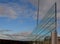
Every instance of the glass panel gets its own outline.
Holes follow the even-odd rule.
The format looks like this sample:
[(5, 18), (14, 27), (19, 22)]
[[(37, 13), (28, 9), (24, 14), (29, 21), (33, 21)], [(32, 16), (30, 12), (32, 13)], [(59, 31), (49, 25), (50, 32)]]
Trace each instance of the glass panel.
[[(5, 39), (19, 40), (20, 42), (20, 40), (23, 41), (32, 41), (36, 43), (37, 44), (37, 43), (42, 44), (51, 44), (51, 32), (55, 31), (56, 27), (56, 22), (55, 7), (55, 3), (51, 6), (47, 7), (49, 6), (45, 7), (47, 5), (43, 5), (45, 4), (44, 1), (45, 0), (41, 1), (43, 0), (39, 1), (40, 4), (38, 5), (38, 0), (37, 1), (33, 0), (34, 1), (30, 0), (0, 0), (0, 35), (1, 33), (0, 38)], [(36, 25), (38, 19), (39, 20), (38, 23), (37, 27)], [(43, 17), (41, 18), (40, 14), (41, 16), (41, 12)], [(38, 17), (40, 18), (37, 18), (37, 16), (38, 14), (39, 16)], [(38, 7), (39, 5), (40, 7), (38, 9)], [(40, 12), (39, 13), (39, 14), (36, 13)], [(44, 16), (43, 14), (44, 12)], [(38, 10), (39, 9), (39, 12)]]
[(51, 33), (54, 32), (55, 28), (56, 30), (56, 23), (55, 19), (56, 21), (55, 10), (55, 4), (52, 5), (52, 6), (48, 11), (39, 24), (36, 28), (35, 31), (34, 30), (32, 34), (36, 36), (35, 37), (30, 39), (33, 41), (35, 41), (36, 44), (38, 43), (41, 44), (51, 44)]

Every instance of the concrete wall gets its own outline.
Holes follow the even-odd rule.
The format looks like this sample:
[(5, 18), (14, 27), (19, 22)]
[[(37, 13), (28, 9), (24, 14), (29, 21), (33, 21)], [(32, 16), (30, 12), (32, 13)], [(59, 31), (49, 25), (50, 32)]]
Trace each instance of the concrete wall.
[(58, 37), (58, 44), (60, 44), (60, 37)]

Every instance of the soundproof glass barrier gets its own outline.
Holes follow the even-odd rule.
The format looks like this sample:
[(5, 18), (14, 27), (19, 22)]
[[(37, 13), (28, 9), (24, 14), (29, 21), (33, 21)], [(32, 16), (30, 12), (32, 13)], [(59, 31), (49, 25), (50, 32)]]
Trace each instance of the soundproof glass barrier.
[[(56, 22), (57, 24), (56, 13), (56, 3), (54, 3), (51, 5), (49, 6), (51, 7), (49, 7), (45, 5), (44, 7), (44, 4), (42, 0), (32, 0), (34, 1), (30, 0), (0, 0), (0, 39), (14, 40), (21, 41), (34, 41), (32, 43), (48, 44), (50, 44), (51, 43), (52, 33), (53, 32), (57, 31), (56, 30), (57, 25)], [(44, 9), (46, 6), (47, 9), (46, 10)], [(46, 0), (45, 2), (47, 3)]]

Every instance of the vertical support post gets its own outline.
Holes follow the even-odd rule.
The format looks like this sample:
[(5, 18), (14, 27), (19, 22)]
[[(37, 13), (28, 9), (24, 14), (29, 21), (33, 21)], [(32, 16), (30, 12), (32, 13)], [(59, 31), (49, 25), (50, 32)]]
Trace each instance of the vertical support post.
[[(38, 27), (39, 19), (39, 4), (40, 0), (38, 0), (38, 4), (37, 15), (37, 25)], [(38, 44), (40, 43), (36, 40), (36, 42), (34, 43)]]
[(56, 32), (52, 32), (52, 39), (51, 37), (52, 41), (52, 44), (57, 44), (57, 33)]
[(38, 4), (37, 15), (37, 25), (38, 27), (39, 17), (39, 1), (41, 0), (38, 0)]
[(57, 4), (55, 2), (55, 29), (52, 33), (51, 38), (52, 42), (51, 40), (51, 44), (57, 44)]

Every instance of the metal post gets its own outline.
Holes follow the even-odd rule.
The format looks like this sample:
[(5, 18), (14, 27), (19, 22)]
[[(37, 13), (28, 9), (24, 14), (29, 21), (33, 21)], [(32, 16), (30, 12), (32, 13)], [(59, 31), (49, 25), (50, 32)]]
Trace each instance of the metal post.
[(52, 42), (51, 40), (51, 44), (57, 44), (57, 4), (55, 2), (55, 29), (52, 33), (51, 38)]

